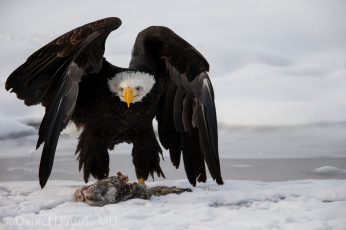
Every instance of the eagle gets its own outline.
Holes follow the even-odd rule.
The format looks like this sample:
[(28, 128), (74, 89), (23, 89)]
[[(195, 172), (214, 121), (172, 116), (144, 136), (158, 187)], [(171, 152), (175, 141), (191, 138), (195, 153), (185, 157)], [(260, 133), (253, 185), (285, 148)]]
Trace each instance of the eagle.
[(118, 143), (133, 143), (132, 158), (138, 182), (143, 184), (151, 175), (166, 178), (160, 166), (160, 156), (162, 152), (153, 128), (153, 118), (157, 120), (159, 141), (164, 148), (169, 151), (171, 162), (178, 169), (182, 156), (187, 178), (191, 185), (196, 186), (196, 182), (207, 182), (206, 167), (217, 184), (223, 184), (219, 162), (217, 121), (213, 88), (208, 74), (209, 64), (199, 51), (167, 27), (159, 26), (150, 26), (139, 33), (133, 46), (131, 60), (128, 68), (117, 67), (106, 60), (104, 56), (106, 38), (122, 24), (118, 17), (109, 17), (89, 23), (65, 33), (33, 53), (24, 63), (11, 73), (6, 82), (5, 88), (16, 94), (28, 106), (40, 104), (45, 107), (45, 114), (40, 125), (36, 150), (44, 143), (39, 168), (39, 181), (41, 188), (45, 186), (52, 170), (56, 149), (61, 131), (72, 121), (81, 131), (75, 154), (78, 154), (79, 171), (83, 170), (86, 184), (91, 176), (99, 180), (109, 177), (109, 153)]

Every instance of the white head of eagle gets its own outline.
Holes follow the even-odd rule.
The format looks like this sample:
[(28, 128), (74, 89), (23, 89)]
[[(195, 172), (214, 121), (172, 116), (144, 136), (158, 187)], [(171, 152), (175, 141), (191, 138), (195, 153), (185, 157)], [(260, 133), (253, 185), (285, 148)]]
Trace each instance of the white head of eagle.
[(141, 101), (151, 90), (155, 83), (154, 76), (147, 73), (126, 71), (118, 73), (112, 78), (108, 81), (108, 85), (111, 92), (115, 93), (120, 99), (122, 101), (127, 103), (128, 107), (131, 105), (129, 104)]

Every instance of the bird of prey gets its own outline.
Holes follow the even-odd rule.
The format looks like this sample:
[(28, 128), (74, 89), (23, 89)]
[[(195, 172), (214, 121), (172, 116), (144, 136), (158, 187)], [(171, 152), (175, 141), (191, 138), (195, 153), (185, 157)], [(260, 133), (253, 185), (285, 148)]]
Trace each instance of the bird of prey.
[(171, 161), (177, 169), (182, 155), (187, 178), (194, 187), (197, 182), (206, 182), (206, 165), (212, 177), (219, 184), (223, 184), (219, 163), (217, 120), (214, 99), (214, 91), (208, 75), (209, 65), (206, 59), (191, 45), (168, 28), (160, 26), (151, 26), (138, 33), (132, 52), (132, 56), (128, 68), (118, 67), (110, 63), (104, 58), (105, 44), (108, 35), (121, 25), (121, 19), (114, 17), (110, 17), (83, 25), (60, 36), (35, 52), (8, 77), (5, 88), (12, 91), (28, 106), (40, 104), (45, 107), (45, 114), (40, 126), (37, 148), (44, 143), (39, 170), (39, 179), (41, 187), (45, 186), (52, 170), (57, 145), (60, 132), (72, 121), (81, 132), (76, 152), (79, 162), (79, 170), (83, 169), (85, 183), (92, 176), (99, 180), (109, 177), (109, 152), (118, 144), (124, 142), (133, 143), (132, 156), (138, 181), (142, 183), (155, 173), (159, 176), (165, 177), (159, 164), (162, 151), (155, 135), (152, 122), (155, 117), (158, 124), (158, 138), (164, 148), (169, 150)]

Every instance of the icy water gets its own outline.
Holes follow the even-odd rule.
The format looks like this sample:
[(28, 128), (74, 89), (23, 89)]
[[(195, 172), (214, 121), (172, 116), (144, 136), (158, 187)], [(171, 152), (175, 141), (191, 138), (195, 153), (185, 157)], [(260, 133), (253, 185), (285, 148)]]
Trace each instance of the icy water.
[(219, 132), (220, 144), (219, 142), (221, 158), (243, 158), (252, 159), (273, 158), (277, 159), (290, 158), (329, 158), (346, 157), (346, 122), (339, 124), (329, 124), (298, 126), (275, 127), (241, 128), (221, 129)]
[[(258, 180), (265, 181), (280, 181), (302, 179), (346, 179), (346, 124), (337, 124), (333, 125), (324, 125), (288, 127), (235, 128), (219, 129), (219, 143), (222, 173), (224, 179)], [(34, 150), (36, 142), (36, 135), (30, 135), (0, 141), (1, 148), (0, 159), (0, 181), (19, 181), (28, 180), (33, 181), (37, 180), (39, 162), (42, 149)], [(78, 163), (74, 154), (77, 141), (67, 135), (62, 135), (59, 142), (52, 173), (51, 179), (82, 181), (83, 175), (78, 170)], [(119, 171), (129, 176), (131, 180), (136, 180), (131, 154), (132, 145), (120, 144), (110, 154), (111, 163), (110, 167), (112, 176)], [(164, 151), (164, 159), (161, 164), (167, 179), (187, 179), (182, 164), (177, 171), (170, 162), (168, 152)], [(163, 178), (155, 178), (156, 181)]]

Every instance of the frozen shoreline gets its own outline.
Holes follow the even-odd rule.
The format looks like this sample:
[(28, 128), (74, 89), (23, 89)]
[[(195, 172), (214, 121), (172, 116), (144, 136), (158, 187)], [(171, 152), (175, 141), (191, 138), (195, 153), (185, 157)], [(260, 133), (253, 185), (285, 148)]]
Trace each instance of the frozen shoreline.
[[(228, 180), (252, 180), (269, 182), (278, 181), (296, 180), (317, 179), (346, 179), (346, 158), (312, 158), (308, 159), (221, 159), (221, 168), (223, 179)], [(1, 159), (0, 164), (0, 182), (19, 181), (37, 181), (38, 185), (38, 175), (39, 157), (20, 157), (18, 158)], [(52, 173), (48, 185), (50, 180), (74, 180), (83, 183), (83, 173), (78, 171), (78, 163), (75, 156), (58, 156), (55, 160)], [(129, 155), (111, 155), (110, 176), (115, 175), (119, 171), (126, 175), (131, 179), (136, 180), (132, 157)], [(185, 171), (182, 164), (177, 170), (173, 167), (168, 156), (166, 156), (165, 161), (161, 161), (161, 166), (166, 177), (166, 179), (155, 177), (155, 181), (160, 181), (186, 179)], [(213, 181), (208, 173), (208, 182)], [(95, 179), (90, 178), (92, 182)], [(151, 182), (152, 178), (147, 180)]]

